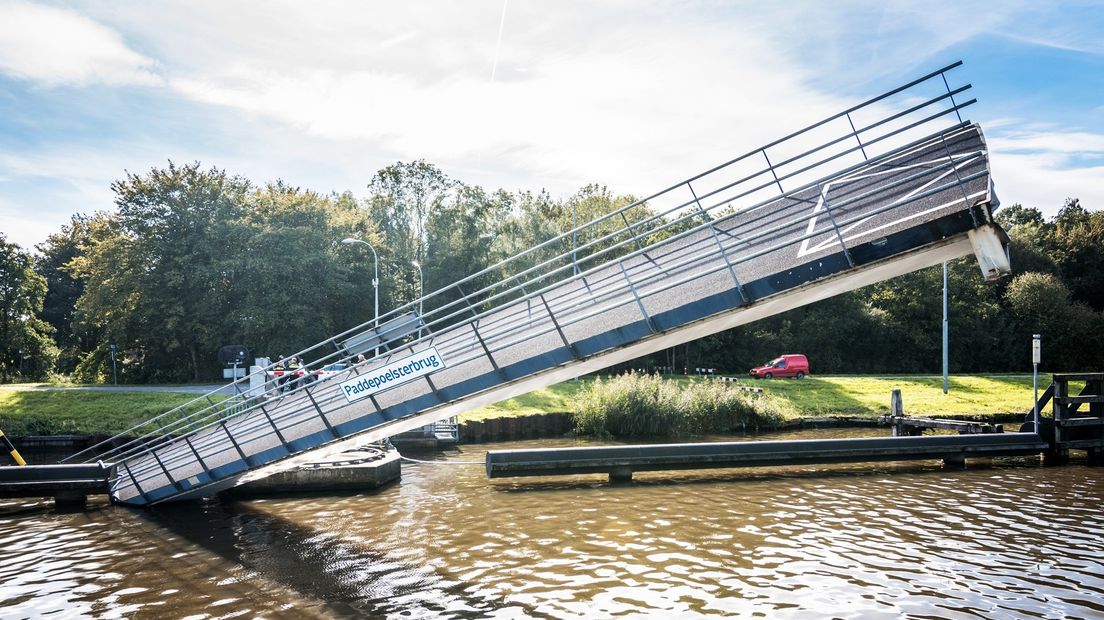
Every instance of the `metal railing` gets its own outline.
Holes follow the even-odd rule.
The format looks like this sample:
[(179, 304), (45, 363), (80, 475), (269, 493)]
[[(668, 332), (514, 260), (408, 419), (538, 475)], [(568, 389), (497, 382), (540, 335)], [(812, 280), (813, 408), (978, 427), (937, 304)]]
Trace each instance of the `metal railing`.
[[(456, 365), (484, 356), (494, 364), (493, 354), (534, 336), (557, 332), (570, 348), (563, 330), (616, 307), (716, 271), (729, 270), (743, 296), (735, 266), (783, 247), (825, 233), (817, 230), (730, 260), (729, 251), (765, 240), (777, 232), (809, 220), (810, 214), (766, 224), (736, 239), (718, 234), (711, 213), (728, 208), (748, 214), (778, 201), (781, 197), (797, 195), (867, 166), (872, 159), (886, 159), (905, 152), (940, 132), (931, 132), (930, 125), (953, 114), (958, 120), (945, 122), (942, 135), (965, 127), (959, 111), (977, 100), (954, 101), (970, 84), (952, 89), (944, 76), (961, 62), (947, 66), (568, 231), (293, 355), (310, 361), (306, 372), (349, 357), (340, 344), (377, 324), (426, 307), (423, 334), (381, 343), (385, 349), (435, 346)], [(266, 379), (261, 390), (249, 389), (247, 376), (149, 420), (69, 458), (127, 461), (179, 441), (187, 441), (198, 458), (198, 449), (222, 441), (208, 437), (204, 446), (190, 444), (199, 433), (261, 411), (252, 428), (288, 429), (280, 425), (301, 416), (315, 400), (271, 415), (265, 406), (281, 397), (274, 364), (261, 369)], [(704, 231), (711, 233), (716, 244), (664, 265), (663, 271), (624, 267), (629, 260), (645, 256), (659, 244), (688, 238)], [(831, 205), (828, 210), (841, 246), (848, 251), (839, 229), (875, 213), (898, 207), (900, 202), (837, 221), (832, 214), (863, 198), (861, 194)], [(948, 151), (947, 161), (934, 167), (954, 171), (955, 179), (910, 197), (915, 201), (978, 177), (959, 174), (959, 163)], [(800, 139), (835, 122), (840, 125), (838, 134), (807, 149)], [(673, 278), (668, 274), (712, 258), (725, 260), (708, 271)], [(918, 100), (912, 89), (940, 81), (945, 91)], [(353, 371), (385, 362), (393, 354), (386, 352), (352, 365)], [(903, 95), (903, 109), (882, 109), (879, 104), (896, 95)], [(582, 283), (574, 292), (548, 300), (548, 293), (574, 283)], [(760, 156), (764, 162), (749, 171), (738, 170), (738, 166)], [(295, 384), (288, 393), (313, 390), (318, 384)], [(877, 116), (871, 123), (854, 122), (859, 112)], [(619, 274), (605, 273), (617, 258)], [(933, 169), (895, 181), (900, 185)], [(532, 331), (533, 322), (543, 324), (539, 331)], [(694, 185), (710, 187), (699, 194)], [(788, 148), (797, 148), (794, 154), (782, 153)], [(888, 184), (870, 191), (884, 191)]]

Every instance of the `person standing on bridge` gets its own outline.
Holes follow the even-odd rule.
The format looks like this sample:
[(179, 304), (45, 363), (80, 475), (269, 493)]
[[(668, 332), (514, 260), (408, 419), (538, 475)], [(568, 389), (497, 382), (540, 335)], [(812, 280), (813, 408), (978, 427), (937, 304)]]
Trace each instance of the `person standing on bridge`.
[(277, 385), (277, 392), (279, 393), (285, 391), (285, 386), (289, 378), (289, 360), (282, 355), (279, 355), (274, 370), (278, 372)]
[(298, 387), (300, 380), (298, 373), (301, 368), (301, 363), (297, 356), (292, 356), (288, 361), (287, 366), (287, 370), (285, 374), (288, 378), (288, 382), (286, 388), (289, 391)]

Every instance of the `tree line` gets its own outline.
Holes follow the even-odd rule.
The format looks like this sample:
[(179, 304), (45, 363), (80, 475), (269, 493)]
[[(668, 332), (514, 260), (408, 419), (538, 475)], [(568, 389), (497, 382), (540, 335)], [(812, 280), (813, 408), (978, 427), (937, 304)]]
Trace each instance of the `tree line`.
[[(220, 169), (173, 163), (114, 181), (116, 211), (76, 215), (30, 253), (0, 236), (0, 381), (31, 380), (58, 373), (83, 382), (111, 381), (113, 344), (120, 383), (209, 381), (222, 376), (215, 352), (225, 344), (245, 344), (257, 355), (290, 354), (372, 318), (372, 253), (361, 244), (342, 245), (342, 238), (364, 239), (378, 251), (381, 314), (416, 299), (420, 290), (434, 291), (637, 200), (592, 183), (563, 200), (543, 192), (490, 191), (449, 177), (432, 163), (399, 162), (375, 173), (361, 199), (348, 192), (323, 195), (279, 181), (260, 185)], [(950, 262), (951, 372), (1022, 371), (1030, 367), (1030, 334), (1043, 333), (1049, 370), (1099, 370), (1104, 356), (1104, 212), (1092, 212), (1070, 198), (1055, 218), (1046, 219), (1038, 209), (1012, 205), (996, 215), (1011, 235), (1014, 277), (995, 284), (984, 281), (972, 257)], [(630, 362), (624, 366), (711, 367), (735, 373), (782, 353), (803, 352), (819, 373), (938, 373), (941, 362), (941, 269), (936, 266)], [(601, 238), (632, 222), (633, 234), (650, 241), (675, 232), (644, 203), (596, 228), (594, 250), (615, 242)], [(527, 261), (539, 274), (543, 260), (570, 249), (565, 240), (528, 255)], [(441, 304), (462, 294), (451, 289), (437, 297)]]

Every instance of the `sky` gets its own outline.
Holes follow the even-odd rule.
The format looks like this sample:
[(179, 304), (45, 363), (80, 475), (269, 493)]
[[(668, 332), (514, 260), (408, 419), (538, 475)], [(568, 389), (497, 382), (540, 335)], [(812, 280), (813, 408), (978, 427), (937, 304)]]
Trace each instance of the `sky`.
[(349, 191), (362, 197), (374, 172), (397, 161), (428, 160), (456, 179), (490, 189), (547, 191), (561, 198), (594, 181), (618, 193), (645, 195), (956, 60), (965, 61), (953, 77), (974, 86), (968, 118), (981, 124), (989, 144), (996, 190), (1002, 204), (1023, 203), (1053, 216), (1069, 196), (1096, 211), (1104, 205), (1104, 2), (943, 2), (710, 2), (477, 0), (408, 2), (177, 1), (47, 2), (0, 0), (0, 233), (29, 250), (78, 214), (113, 209), (112, 180), (175, 162), (199, 161), (262, 183), (277, 180), (323, 193)]

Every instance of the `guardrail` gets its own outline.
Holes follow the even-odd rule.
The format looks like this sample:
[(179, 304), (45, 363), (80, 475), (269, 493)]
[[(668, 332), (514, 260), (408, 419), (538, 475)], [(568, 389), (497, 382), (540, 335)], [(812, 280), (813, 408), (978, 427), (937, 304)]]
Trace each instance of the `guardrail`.
[[(457, 365), (485, 355), (494, 366), (493, 353), (535, 336), (556, 332), (571, 347), (563, 331), (572, 324), (589, 320), (624, 302), (628, 295), (636, 299), (684, 284), (707, 273), (729, 270), (742, 297), (744, 293), (734, 267), (793, 243), (824, 234), (819, 230), (772, 246), (769, 236), (815, 217), (809, 214), (774, 222), (764, 213), (764, 226), (735, 240), (719, 233), (714, 224), (715, 211), (754, 212), (784, 196), (819, 188), (834, 178), (862, 169), (872, 159), (891, 157), (929, 139), (966, 127), (959, 111), (977, 100), (956, 101), (955, 97), (969, 90), (969, 84), (951, 89), (945, 74), (962, 63), (956, 62), (573, 229), (293, 355), (309, 361), (307, 372), (350, 357), (349, 343), (370, 330), (426, 308), (418, 318), (419, 335), (404, 331), (390, 341), (377, 329), (370, 340), (385, 351), (351, 367), (355, 370), (379, 363), (393, 346), (416, 347), (433, 343)], [(171, 441), (188, 438), (235, 418), (260, 411), (279, 435), (279, 422), (303, 411), (291, 410), (274, 417), (265, 409), (266, 394), (277, 387), (275, 379), (266, 379), (262, 391), (250, 390), (247, 376), (166, 412), (65, 460), (101, 458), (122, 461), (147, 453)], [(843, 252), (849, 252), (840, 229), (862, 219), (963, 184), (982, 174), (960, 175), (962, 157), (956, 158), (947, 150), (947, 161), (826, 207)], [(705, 231), (713, 235), (717, 245), (666, 265), (666, 271), (632, 279), (623, 266), (627, 259), (644, 256), (660, 242), (668, 243)], [(883, 208), (838, 220), (832, 214), (877, 192), (907, 183), (935, 170), (955, 177)], [(558, 323), (545, 294), (572, 281), (583, 283), (575, 294), (556, 298), (557, 308), (575, 310), (570, 322)], [(594, 296), (586, 291), (600, 272), (615, 262), (621, 265), (621, 282)], [(725, 263), (677, 279), (667, 273), (720, 254)], [(479, 345), (446, 333), (457, 325), (469, 326)], [(730, 261), (728, 251), (767, 241), (762, 248)], [(537, 333), (531, 329), (534, 316), (551, 318)], [(921, 97), (915, 90), (942, 85), (940, 92)], [(884, 106), (894, 96), (900, 96), (902, 109)], [(506, 314), (502, 308), (523, 301), (524, 307)], [(275, 363), (260, 370), (266, 374), (275, 369)], [(935, 123), (943, 124), (942, 130), (931, 131)], [(292, 392), (311, 388), (300, 384)]]

